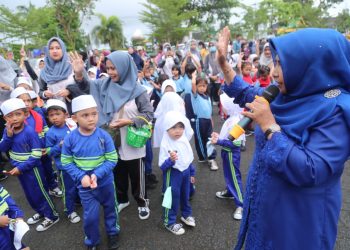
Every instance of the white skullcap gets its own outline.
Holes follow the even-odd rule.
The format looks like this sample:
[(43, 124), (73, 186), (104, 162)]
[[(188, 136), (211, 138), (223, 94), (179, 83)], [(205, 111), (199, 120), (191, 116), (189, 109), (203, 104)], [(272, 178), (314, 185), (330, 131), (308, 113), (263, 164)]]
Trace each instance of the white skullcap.
[(97, 107), (97, 105), (92, 95), (82, 95), (77, 97), (72, 100), (72, 112), (75, 113), (82, 110), (90, 108)]
[(31, 99), (36, 99), (38, 96), (34, 91), (30, 90), (26, 91), (29, 93)]
[(96, 75), (97, 73), (97, 68), (96, 67), (92, 67), (88, 69), (88, 72), (90, 72)]
[(63, 108), (67, 113), (67, 108), (66, 104), (62, 101), (57, 99), (49, 99), (46, 104), (46, 109), (49, 109), (51, 107), (59, 107)]
[(27, 90), (23, 87), (18, 87), (14, 89), (11, 93), (10, 98), (16, 98), (23, 94), (29, 94)]
[(32, 89), (33, 87), (33, 86), (30, 80), (26, 77), (18, 77), (17, 85), (21, 84), (25, 84), (31, 87)]
[(0, 108), (1, 108), (2, 113), (4, 116), (16, 110), (26, 108), (25, 103), (24, 104), (23, 100), (16, 98), (12, 98), (3, 102)]

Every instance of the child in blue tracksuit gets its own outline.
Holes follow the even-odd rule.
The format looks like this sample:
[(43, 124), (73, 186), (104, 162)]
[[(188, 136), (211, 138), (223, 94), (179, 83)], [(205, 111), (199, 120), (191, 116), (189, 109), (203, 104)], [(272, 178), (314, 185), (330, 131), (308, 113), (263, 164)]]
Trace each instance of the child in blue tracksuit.
[(240, 151), (241, 142), (244, 138), (244, 134), (238, 138), (234, 141), (228, 140), (229, 132), (239, 121), (242, 117), (241, 113), (243, 109), (238, 106), (239, 105), (233, 103), (234, 98), (230, 98), (224, 93), (220, 96), (220, 100), (224, 111), (229, 117), (225, 122), (222, 127), (220, 134), (214, 132), (211, 136), (211, 142), (222, 147), (221, 155), (222, 159), (225, 183), (226, 183), (226, 189), (222, 191), (216, 192), (216, 197), (223, 199), (234, 199), (237, 208), (233, 214), (233, 218), (237, 220), (242, 220), (243, 204), (243, 196), (242, 181), (240, 169), (240, 165), (241, 149)]
[[(13, 240), (14, 236), (14, 232), (9, 229), (10, 220), (15, 220), (16, 222), (23, 219), (24, 215), (21, 209), (17, 206), (15, 202), (7, 191), (0, 184), (0, 249), (7, 250), (16, 250)], [(23, 243), (21, 249), (24, 249)]]
[[(163, 172), (163, 183), (166, 183), (166, 188), (170, 190), (171, 188), (171, 208), (164, 208), (164, 224), (167, 229), (176, 235), (180, 235), (185, 233), (181, 223), (176, 223), (177, 211), (181, 203), (181, 221), (191, 227), (195, 227), (195, 220), (192, 216), (192, 209), (189, 202), (190, 192), (190, 182), (194, 183), (194, 177), (190, 176), (193, 154), (189, 141), (188, 136), (192, 130), (184, 115), (177, 111), (170, 111), (165, 115), (164, 132), (161, 143), (159, 157), (159, 165)], [(167, 190), (164, 195), (164, 199), (167, 199)], [(184, 124), (188, 124), (186, 128)]]
[(31, 127), (25, 124), (25, 120), (28, 114), (27, 108), (21, 99), (13, 98), (2, 103), (1, 110), (6, 121), (6, 128), (4, 132), (3, 137), (0, 143), (0, 151), (5, 152), (9, 152), (13, 169), (6, 173), (10, 175), (18, 176), (19, 180), (29, 204), (37, 213), (27, 220), (27, 224), (34, 224), (38, 222), (44, 217), (46, 218), (41, 224), (36, 227), (36, 231), (45, 231), (60, 220), (54, 206), (48, 194), (48, 190), (42, 169), (40, 159), (42, 154), (41, 147), (41, 143), (37, 134)]
[(97, 105), (94, 99), (91, 95), (82, 95), (73, 99), (72, 104), (73, 119), (78, 123), (78, 127), (65, 137), (62, 149), (61, 159), (63, 170), (68, 173), (77, 185), (84, 212), (84, 228), (85, 238), (84, 242), (88, 249), (93, 249), (99, 244), (100, 240), (99, 228), (100, 206), (102, 205), (104, 209), (105, 228), (107, 232), (109, 249), (115, 249), (119, 248), (118, 237), (120, 229), (118, 222), (117, 202), (114, 181), (113, 170), (117, 163), (118, 157), (112, 138), (105, 130), (96, 127), (98, 116)]
[(78, 197), (78, 191), (76, 186), (73, 180), (67, 172), (63, 170), (61, 162), (61, 152), (63, 141), (66, 135), (76, 128), (75, 122), (71, 119), (67, 117), (67, 107), (65, 103), (59, 100), (55, 99), (49, 99), (46, 105), (48, 117), (52, 125), (46, 135), (46, 146), (47, 154), (51, 157), (53, 157), (57, 168), (60, 172), (61, 181), (62, 181), (63, 192), (64, 210), (67, 215), (69, 219), (72, 223), (78, 223), (80, 219), (79, 215), (75, 211), (75, 203)]
[(45, 135), (48, 130), (48, 126), (47, 126), (45, 118), (39, 113), (33, 110), (33, 104), (32, 99), (28, 91), (22, 87), (17, 87), (19, 88), (14, 89), (11, 94), (11, 98), (18, 98), (23, 100), (28, 110), (29, 114), (26, 120), (26, 124), (32, 127), (38, 135), (42, 144), (43, 154), (41, 158), (41, 162), (43, 171), (49, 190), (49, 194), (58, 197), (62, 197), (62, 192), (58, 186), (56, 181), (56, 176), (53, 170), (52, 161), (48, 156), (45, 151)]
[(212, 106), (210, 98), (207, 94), (207, 88), (208, 84), (207, 79), (201, 76), (197, 78), (197, 72), (195, 71), (192, 75), (192, 89), (191, 93), (185, 96), (185, 101), (186, 115), (191, 122), (191, 125), (195, 133), (195, 144), (198, 157), (200, 162), (205, 162), (207, 159), (210, 166), (210, 169), (214, 171), (218, 170), (218, 166), (215, 160), (216, 156), (216, 149), (210, 154), (212, 155), (207, 155), (207, 143), (210, 137), (213, 130), (212, 115)]

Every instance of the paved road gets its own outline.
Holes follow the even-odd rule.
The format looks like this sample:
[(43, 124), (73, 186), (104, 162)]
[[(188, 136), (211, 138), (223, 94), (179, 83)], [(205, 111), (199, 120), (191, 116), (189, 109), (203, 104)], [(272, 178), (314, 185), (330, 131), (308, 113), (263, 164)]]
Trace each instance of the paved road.
[[(197, 164), (197, 178), (196, 193), (192, 201), (193, 214), (196, 219), (197, 228), (187, 229), (184, 236), (175, 236), (163, 228), (161, 220), (161, 206), (160, 183), (156, 189), (149, 191), (151, 215), (149, 219), (144, 221), (138, 220), (137, 207), (134, 200), (130, 199), (131, 205), (120, 213), (120, 223), (122, 231), (120, 237), (121, 249), (136, 250), (170, 250), (174, 249), (195, 250), (231, 249), (235, 243), (240, 223), (232, 219), (231, 215), (234, 209), (233, 201), (215, 199), (215, 192), (221, 190), (224, 186), (222, 167), (216, 172), (211, 172), (206, 164)], [(30, 231), (25, 237), (25, 243), (30, 246), (32, 250), (75, 250), (84, 249), (82, 223), (72, 225), (63, 214), (62, 200), (54, 197), (54, 201), (61, 216), (60, 222), (46, 232), (37, 233), (32, 226)], [(350, 250), (350, 244), (350, 167), (348, 162), (343, 175), (343, 206), (339, 223), (336, 250)], [(25, 212), (28, 217), (34, 214), (25, 199), (17, 178), (9, 178), (2, 182)], [(254, 137), (248, 137), (247, 146), (247, 151), (242, 153), (242, 162), (241, 166), (244, 182), (254, 146)], [(102, 235), (101, 249), (107, 249), (103, 223), (102, 219), (99, 224)], [(154, 167), (154, 172), (160, 180), (162, 174), (158, 168)], [(155, 152), (154, 166), (158, 166), (157, 152)], [(222, 122), (216, 119), (216, 131)], [(79, 208), (77, 213), (81, 214), (83, 209)], [(221, 164), (220, 157), (217, 162)], [(101, 210), (101, 219), (103, 214)]]

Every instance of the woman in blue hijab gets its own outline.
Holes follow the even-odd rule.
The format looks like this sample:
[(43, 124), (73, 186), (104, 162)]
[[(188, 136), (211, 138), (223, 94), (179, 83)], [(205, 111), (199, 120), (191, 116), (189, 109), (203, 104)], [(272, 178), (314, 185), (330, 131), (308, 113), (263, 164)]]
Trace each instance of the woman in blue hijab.
[(243, 216), (236, 249), (241, 249), (244, 244), (246, 249), (291, 249), (306, 250), (333, 249), (336, 241), (337, 227), (341, 206), (341, 175), (350, 153), (349, 148), (350, 136), (348, 132), (350, 127), (350, 44), (343, 35), (333, 30), (311, 28), (302, 30), (270, 40), (270, 45), (275, 65), (273, 75), (281, 92), (270, 106), (260, 98), (255, 98), (256, 95), (261, 95), (264, 89), (251, 87), (233, 72), (225, 58), (230, 33), (227, 27), (220, 33), (218, 45), (218, 61), (225, 75), (226, 84), (223, 90), (243, 107), (248, 107), (252, 112), (244, 112), (245, 116), (252, 118), (258, 125), (255, 130), (256, 140), (256, 148), (247, 179)]
[(132, 191), (134, 198), (138, 204), (139, 218), (143, 220), (149, 218), (150, 212), (146, 196), (144, 164), (142, 160), (146, 153), (145, 147), (139, 148), (131, 147), (126, 143), (127, 127), (129, 125), (140, 127), (145, 124), (144, 120), (139, 118), (141, 116), (151, 122), (153, 118), (153, 110), (146, 89), (137, 83), (137, 68), (132, 58), (128, 53), (121, 51), (116, 51), (107, 56), (106, 67), (109, 77), (95, 80), (89, 80), (84, 69), (84, 64), (77, 53), (71, 53), (70, 57), (74, 71), (77, 85), (81, 90), (91, 94), (94, 98), (98, 106), (99, 114), (98, 126), (106, 125), (111, 129), (119, 129), (121, 140), (117, 148), (119, 156), (118, 166), (115, 170), (115, 181), (117, 189), (118, 209), (120, 211), (130, 205), (128, 195), (128, 188), (129, 176), (131, 181)]

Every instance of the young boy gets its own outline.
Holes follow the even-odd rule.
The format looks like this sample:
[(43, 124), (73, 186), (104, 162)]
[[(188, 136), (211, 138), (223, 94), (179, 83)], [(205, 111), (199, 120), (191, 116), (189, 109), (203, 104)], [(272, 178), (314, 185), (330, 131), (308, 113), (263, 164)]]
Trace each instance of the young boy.
[(97, 105), (94, 99), (91, 95), (82, 95), (73, 99), (72, 104), (73, 119), (78, 123), (78, 127), (65, 137), (62, 149), (61, 159), (63, 170), (66, 171), (77, 185), (84, 212), (84, 226), (85, 238), (84, 242), (88, 249), (95, 249), (100, 241), (99, 226), (99, 209), (101, 204), (104, 209), (105, 225), (108, 237), (108, 245), (109, 249), (116, 249), (119, 247), (118, 238), (120, 228), (118, 224), (117, 203), (113, 175), (112, 170), (116, 165), (118, 157), (112, 139), (108, 133), (96, 126), (98, 119)]
[(35, 224), (40, 221), (41, 218), (45, 217), (44, 221), (36, 227), (36, 231), (45, 231), (59, 221), (59, 218), (54, 206), (48, 194), (45, 180), (43, 177), (40, 159), (42, 154), (41, 147), (41, 143), (35, 131), (29, 126), (25, 125), (25, 120), (28, 114), (27, 108), (21, 99), (13, 98), (2, 103), (1, 110), (6, 121), (6, 128), (4, 132), (2, 140), (0, 142), (0, 151), (5, 152), (9, 151), (11, 163), (14, 167), (12, 170), (6, 173), (10, 175), (18, 176), (21, 185), (28, 201), (31, 206), (37, 213), (27, 220), (27, 224)]
[(34, 129), (37, 133), (41, 142), (42, 146), (43, 153), (41, 159), (41, 161), (46, 181), (49, 188), (49, 194), (58, 197), (62, 197), (62, 192), (58, 186), (55, 173), (54, 173), (51, 159), (47, 156), (45, 146), (45, 135), (48, 130), (48, 126), (47, 126), (45, 118), (39, 113), (33, 110), (33, 106), (32, 99), (30, 95), (26, 89), (22, 87), (17, 87), (19, 88), (14, 89), (11, 94), (11, 98), (17, 98), (22, 99), (26, 106), (28, 110), (28, 115), (25, 122)]
[(61, 152), (63, 141), (66, 135), (70, 133), (76, 126), (72, 126), (72, 122), (68, 123), (66, 122), (67, 118), (67, 107), (65, 103), (59, 100), (55, 99), (49, 99), (46, 105), (48, 117), (52, 125), (46, 135), (46, 144), (47, 154), (55, 159), (56, 168), (60, 171), (60, 175), (62, 183), (63, 191), (64, 209), (71, 223), (78, 223), (80, 219), (79, 215), (75, 211), (75, 202), (78, 196), (78, 191), (72, 179), (68, 173), (63, 170), (61, 162)]
[[(14, 235), (13, 231), (11, 231), (9, 226), (12, 220), (16, 222), (23, 221), (23, 213), (21, 209), (17, 206), (15, 202), (7, 191), (0, 184), (0, 249), (12, 250), (16, 250), (15, 246), (13, 241)], [(28, 249), (30, 248), (25, 248), (22, 243), (21, 249)]]
[[(161, 143), (159, 157), (159, 165), (163, 172), (163, 183), (166, 183), (166, 188), (171, 187), (172, 204), (170, 209), (166, 208), (164, 210), (164, 225), (169, 231), (176, 235), (181, 235), (185, 233), (181, 223), (176, 223), (177, 211), (181, 203), (181, 221), (185, 223), (188, 226), (195, 227), (195, 220), (192, 216), (192, 209), (189, 202), (190, 192), (190, 183), (194, 183), (194, 177), (190, 176), (193, 154), (191, 146), (189, 142), (189, 135), (193, 135), (192, 129), (184, 115), (177, 111), (170, 111), (165, 115), (164, 132)], [(166, 191), (164, 196), (166, 199)]]

